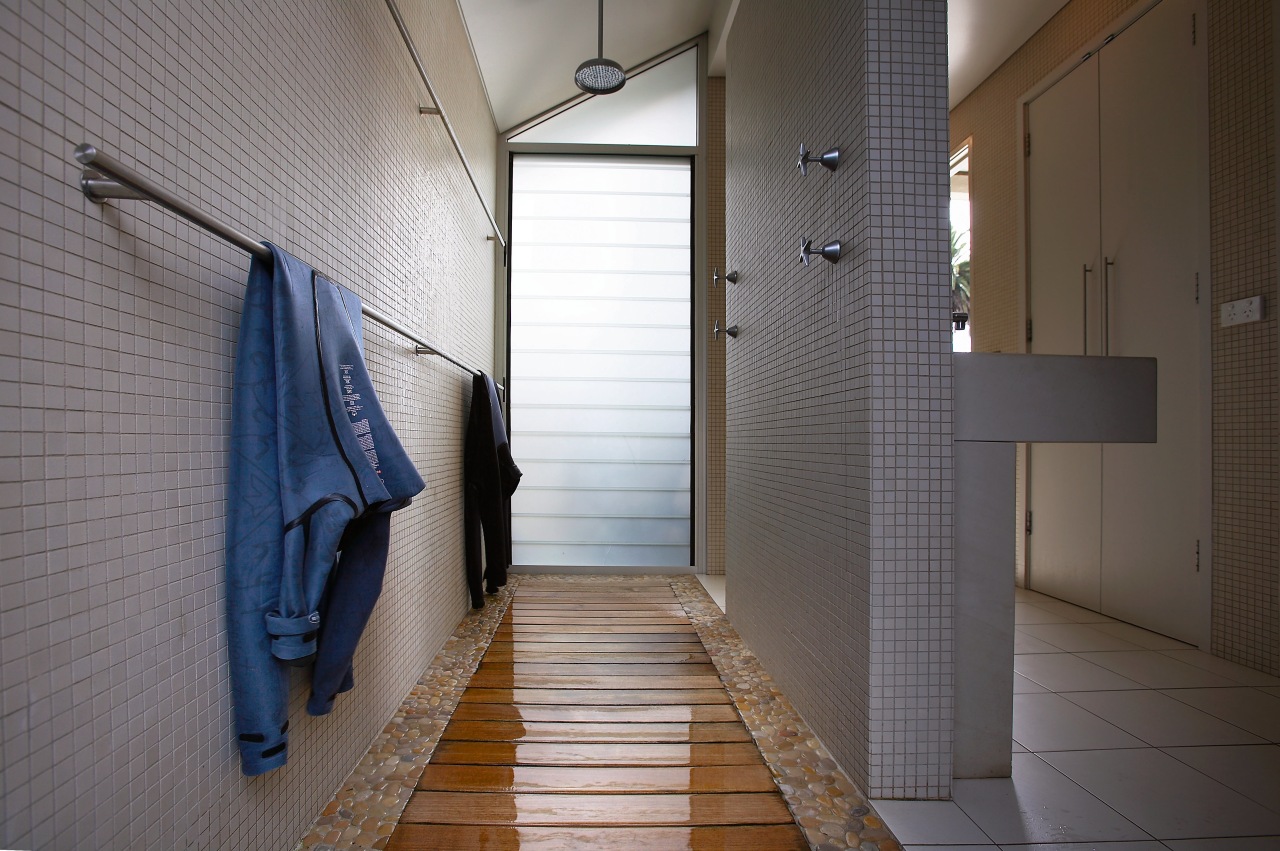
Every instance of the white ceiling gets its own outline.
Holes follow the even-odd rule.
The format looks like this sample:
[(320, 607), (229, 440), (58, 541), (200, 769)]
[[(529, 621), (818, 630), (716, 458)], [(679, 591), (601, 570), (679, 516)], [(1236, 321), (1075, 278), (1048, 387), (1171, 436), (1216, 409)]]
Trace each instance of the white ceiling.
[(949, 105), (952, 109), (991, 74), (1020, 46), (1066, 4), (1067, 0), (948, 0)]
[[(503, 131), (578, 94), (571, 77), (580, 62), (597, 54), (597, 3), (592, 0), (459, 0), (498, 127)], [(958, 103), (1063, 6), (1068, 0), (948, 0), (950, 105)], [(712, 34), (713, 71), (726, 21), (730, 24), (739, 3), (760, 0), (606, 0), (604, 19), (604, 55), (628, 68), (709, 30)]]

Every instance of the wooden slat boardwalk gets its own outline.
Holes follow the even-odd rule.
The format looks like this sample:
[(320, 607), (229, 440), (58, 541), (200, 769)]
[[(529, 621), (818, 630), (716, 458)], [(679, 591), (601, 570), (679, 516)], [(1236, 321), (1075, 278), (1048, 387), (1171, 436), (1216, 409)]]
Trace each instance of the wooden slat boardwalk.
[(434, 753), (390, 841), (389, 851), (571, 851), (575, 849), (724, 849), (728, 851), (800, 851), (808, 847), (668, 582), (657, 579), (639, 579), (612, 587), (561, 580), (522, 583)]

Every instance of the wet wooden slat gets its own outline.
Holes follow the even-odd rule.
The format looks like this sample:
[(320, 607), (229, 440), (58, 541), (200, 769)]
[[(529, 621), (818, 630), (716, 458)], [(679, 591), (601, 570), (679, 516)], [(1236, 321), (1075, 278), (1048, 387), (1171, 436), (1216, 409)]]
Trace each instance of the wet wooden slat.
[(573, 594), (533, 593), (521, 594), (516, 599), (521, 602), (549, 601), (572, 602), (639, 603), (655, 603), (668, 604), (677, 601), (673, 593), (655, 593), (638, 592), (630, 594), (609, 594), (589, 593)]
[(401, 821), (478, 825), (719, 825), (791, 823), (791, 816), (779, 795), (759, 793), (730, 793), (703, 795), (661, 794), (641, 794), (625, 795), (462, 793), (422, 791), (412, 794)]
[(678, 766), (755, 765), (764, 763), (755, 744), (734, 743), (716, 744), (617, 743), (553, 743), (465, 742), (441, 741), (432, 756), (431, 764), (515, 765), (618, 766)]
[(591, 578), (584, 579), (557, 577), (552, 579), (534, 574), (523, 578), (521, 589), (542, 587), (546, 586), (554, 588), (582, 586), (597, 589), (604, 587), (610, 589), (623, 586), (652, 586), (671, 587), (671, 578), (664, 576), (652, 576), (638, 575), (606, 585), (602, 585), (597, 579)]
[(675, 675), (649, 676), (634, 674), (612, 676), (582, 676), (566, 675), (518, 674), (495, 671), (477, 672), (471, 679), (469, 685), (478, 688), (557, 689), (714, 689), (722, 685), (716, 675), (686, 676)]
[(639, 633), (696, 635), (695, 628), (686, 621), (676, 624), (618, 624), (620, 625), (586, 623), (526, 624), (504, 621), (498, 628), (497, 633), (546, 633), (560, 635), (578, 633), (612, 634), (617, 633)]
[(634, 792), (669, 793), (770, 792), (777, 789), (768, 768), (762, 765), (679, 767), (632, 766), (620, 767), (490, 766), (428, 764), (417, 785), (420, 790), (470, 792), (570, 792), (620, 794)]
[(562, 653), (568, 652), (579, 653), (693, 653), (705, 655), (705, 649), (700, 642), (692, 641), (644, 642), (645, 646), (636, 648), (636, 642), (612, 641), (593, 641), (589, 638), (581, 641), (559, 642), (541, 640), (535, 641), (512, 641), (509, 636), (507, 640), (495, 640), (490, 646), (488, 654), (537, 653), (547, 652)]
[(591, 706), (685, 704), (708, 704), (731, 703), (727, 693), (722, 689), (694, 689), (586, 690), (536, 689), (495, 689), (468, 687), (461, 698), (461, 702), (564, 704)]
[(567, 594), (590, 593), (617, 593), (623, 591), (657, 591), (672, 592), (671, 580), (654, 578), (648, 579), (638, 578), (605, 586), (588, 580), (579, 582), (567, 581), (545, 582), (522, 580), (518, 595), (533, 593), (562, 593)]
[(677, 827), (519, 827), (406, 824), (393, 835), (387, 851), (535, 851), (635, 851), (640, 848), (658, 851), (807, 851), (810, 847), (800, 830), (793, 825)]
[(672, 625), (689, 625), (688, 619), (682, 615), (642, 614), (638, 613), (629, 615), (611, 614), (598, 617), (582, 614), (576, 615), (554, 615), (527, 613), (517, 613), (503, 621), (504, 624), (521, 625), (562, 626), (571, 625), (575, 626), (647, 625), (651, 626)]
[(387, 851), (535, 851), (635, 851), (640, 848), (658, 851), (807, 851), (810, 847), (800, 830), (793, 825), (674, 827), (518, 827), (406, 824), (393, 835)]
[(551, 650), (530, 650), (527, 643), (521, 643), (517, 651), (511, 642), (491, 646), (482, 663), (511, 663), (610, 664), (637, 664), (658, 663), (677, 664), (688, 663), (709, 664), (710, 658), (700, 645), (686, 645), (698, 649), (683, 651), (655, 651), (650, 645), (640, 649), (632, 648), (628, 651), (603, 651), (591, 645), (559, 645)]
[(554, 742), (591, 742), (608, 743), (631, 742), (697, 743), (751, 742), (750, 735), (741, 723), (646, 723), (632, 722), (594, 723), (487, 721), (461, 721), (454, 719), (448, 724), (442, 740), (465, 741)]
[(588, 675), (623, 676), (640, 674), (646, 676), (670, 675), (699, 676), (703, 675), (718, 676), (715, 666), (708, 663), (686, 662), (626, 661), (624, 656), (620, 661), (608, 662), (594, 662), (584, 658), (580, 661), (538, 662), (516, 660), (510, 656), (499, 659), (486, 657), (476, 674), (496, 672), (519, 675)]
[(631, 721), (641, 723), (691, 723), (739, 721), (736, 709), (730, 704), (624, 706), (595, 706), (566, 705), (465, 703), (459, 705), (452, 715), (452, 721), (491, 720), (500, 721), (567, 722), (583, 723)]
[(493, 637), (493, 641), (541, 641), (553, 644), (593, 644), (600, 641), (616, 642), (616, 644), (668, 644), (673, 641), (684, 641), (688, 644), (698, 643), (698, 634), (691, 630), (684, 632), (605, 632), (601, 630), (562, 632), (533, 632), (525, 630), (512, 631), (510, 627), (499, 627)]
[(680, 615), (686, 614), (683, 606), (676, 602), (665, 603), (653, 601), (640, 603), (611, 602), (523, 601), (515, 600), (509, 606), (508, 611), (516, 613), (523, 612), (543, 612), (556, 614), (576, 611), (594, 615), (603, 612), (625, 613), (630, 612), (657, 612)]

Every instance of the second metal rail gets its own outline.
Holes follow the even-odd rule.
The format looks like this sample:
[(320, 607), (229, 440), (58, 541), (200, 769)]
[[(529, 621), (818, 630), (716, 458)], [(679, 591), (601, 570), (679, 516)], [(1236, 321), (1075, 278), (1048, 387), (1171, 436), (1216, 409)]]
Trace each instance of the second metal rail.
[[(144, 200), (153, 202), (259, 258), (270, 261), (272, 255), (268, 247), (232, 226), (218, 220), (89, 144), (84, 142), (75, 149), (75, 159), (85, 167), (80, 182), (81, 189), (90, 200), (99, 203), (107, 199)], [(414, 342), (416, 353), (435, 355), (473, 374), (480, 374), (479, 370), (442, 351), (413, 330), (366, 303), (362, 303), (362, 314)]]
[(481, 205), (491, 225), (497, 240), (505, 248), (507, 243), (478, 183), (473, 170), (465, 154), (461, 143), (441, 103), (399, 8), (394, 0), (386, 0), (386, 4), (391, 14), (418, 73), (432, 102), (432, 107), (423, 109), (422, 113), (437, 115), (443, 125)]

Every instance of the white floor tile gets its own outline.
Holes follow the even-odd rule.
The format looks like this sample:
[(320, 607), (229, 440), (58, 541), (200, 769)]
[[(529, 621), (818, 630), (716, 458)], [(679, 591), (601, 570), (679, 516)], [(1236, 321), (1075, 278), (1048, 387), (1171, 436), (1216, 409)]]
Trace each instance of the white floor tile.
[(1015, 655), (1029, 653), (1060, 653), (1065, 651), (1061, 648), (1033, 636), (1024, 631), (1029, 628), (1047, 625), (1027, 625), (1015, 627), (1015, 634), (1014, 651)]
[[(1056, 694), (1014, 694), (1013, 721), (1013, 738), (1032, 752), (1116, 748), (1133, 748), (1144, 747), (1145, 743), (1088, 711)], [(1123, 694), (1127, 692), (1106, 692), (1110, 694)]]
[(1033, 693), (1047, 693), (1048, 689), (1015, 672), (1014, 677), (1014, 694)]
[(1115, 622), (1114, 618), (1065, 601), (1046, 596), (1032, 603), (1038, 607), (1059, 615), (1066, 617), (1073, 622), (1086, 623)]
[(1191, 649), (1191, 645), (1126, 623), (1119, 622), (1096, 624), (1095, 628), (1148, 649), (1158, 650), (1175, 649)]
[(1025, 588), (1019, 587), (1015, 587), (1015, 602), (1033, 602), (1038, 599), (1050, 599), (1043, 595)]
[(1015, 602), (1015, 624), (1058, 623), (1071, 623), (1070, 619), (1062, 615), (1056, 614), (1030, 603)]
[(956, 845), (977, 844), (990, 844), (992, 840), (952, 801), (922, 801), (872, 800), (872, 805), (901, 844), (908, 845), (934, 845), (946, 843)]
[(1272, 742), (1280, 742), (1280, 696), (1274, 696), (1261, 689), (1241, 687), (1237, 688), (1173, 689), (1163, 692), (1169, 696), (1237, 726)]
[(1068, 624), (1028, 624), (1016, 628), (1021, 632), (1069, 652), (1110, 651), (1136, 651), (1144, 649), (1137, 645), (1094, 628), (1097, 624), (1070, 623)]
[(1156, 749), (1076, 751), (1043, 754), (1041, 758), (1157, 839), (1227, 836), (1253, 836), (1280, 832), (1280, 813), (1269, 810)]
[(1205, 669), (1242, 685), (1261, 687), (1280, 687), (1280, 678), (1272, 676), (1209, 654), (1197, 649), (1160, 651), (1165, 655), (1191, 665)]
[(1212, 672), (1184, 663), (1161, 653), (1148, 650), (1094, 653), (1078, 653), (1080, 658), (1105, 668), (1149, 688), (1164, 689), (1215, 687), (1229, 687), (1237, 684)]
[(990, 851), (999, 851), (998, 846), (988, 843), (981, 844), (949, 844), (945, 845), (929, 844), (925, 844), (903, 845), (904, 851), (983, 851), (984, 848)]
[(1261, 746), (1185, 747), (1165, 748), (1165, 753), (1186, 764), (1270, 809), (1280, 812), (1280, 745), (1262, 745)]
[(1075, 655), (1074, 654), (1032, 654), (1015, 656), (1014, 663), (1015, 672), (1052, 691), (1088, 691), (1141, 688), (1139, 683), (1098, 666)]
[(1069, 780), (1034, 754), (1014, 754), (1013, 759), (1013, 777), (1008, 779), (958, 780), (953, 787), (953, 800), (984, 832), (999, 844), (1069, 841), (1079, 842), (1151, 839), (1148, 834)]
[(1016, 741), (1012, 741), (1012, 753), (1026, 753), (1029, 751)]
[[(1144, 689), (1135, 691), (1074, 692), (1062, 695), (1066, 700), (1155, 747), (1264, 744), (1264, 740), (1240, 728), (1154, 690)], [(1015, 707), (1015, 737), (1017, 716)]]

